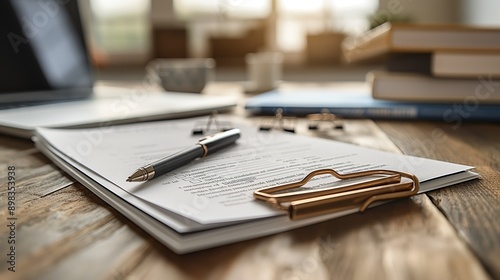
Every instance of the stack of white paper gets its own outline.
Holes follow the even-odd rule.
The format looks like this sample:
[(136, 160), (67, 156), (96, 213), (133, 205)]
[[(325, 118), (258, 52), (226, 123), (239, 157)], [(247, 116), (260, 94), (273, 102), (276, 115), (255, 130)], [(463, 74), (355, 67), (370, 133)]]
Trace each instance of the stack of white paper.
[[(420, 179), (422, 192), (477, 178), (477, 174), (469, 171), (472, 167), (426, 159), (394, 154), (328, 140), (307, 137), (275, 131), (260, 133), (256, 127), (241, 124), (234, 125), (242, 130), (242, 135), (237, 144), (195, 161), (170, 173), (143, 183), (126, 182), (126, 178), (139, 167), (195, 144), (199, 138), (190, 134), (193, 124), (200, 118), (87, 129), (56, 129), (38, 128), (35, 138), (36, 146), (56, 164), (112, 206), (177, 253), (185, 253), (279, 232), (356, 212), (356, 209), (292, 222), (285, 214), (253, 198), (253, 191), (259, 188), (298, 181), (311, 171), (323, 168), (331, 168), (343, 173), (374, 169), (388, 169), (413, 173)], [(312, 184), (319, 185), (332, 178), (320, 178)]]

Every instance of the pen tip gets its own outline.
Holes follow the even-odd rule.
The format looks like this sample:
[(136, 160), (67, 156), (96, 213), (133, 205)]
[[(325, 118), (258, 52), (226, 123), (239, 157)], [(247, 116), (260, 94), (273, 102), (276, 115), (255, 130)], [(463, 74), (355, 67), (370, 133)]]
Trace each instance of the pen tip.
[(139, 182), (146, 181), (142, 175), (140, 176), (136, 174), (134, 174), (130, 176), (125, 180), (128, 182)]
[(150, 176), (153, 177), (153, 174), (149, 174), (143, 169), (145, 168), (141, 168), (137, 170), (125, 180), (128, 182), (138, 182), (147, 181), (147, 180)]

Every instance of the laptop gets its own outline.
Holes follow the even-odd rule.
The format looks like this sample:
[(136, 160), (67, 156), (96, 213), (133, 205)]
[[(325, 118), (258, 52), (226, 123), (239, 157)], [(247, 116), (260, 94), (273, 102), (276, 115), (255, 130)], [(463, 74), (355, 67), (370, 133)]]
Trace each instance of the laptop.
[(74, 127), (97, 126), (193, 116), (210, 113), (214, 110), (222, 111), (236, 106), (236, 99), (222, 96), (207, 96), (198, 94), (176, 93), (150, 93), (143, 89), (103, 92), (94, 92), (94, 79), (84, 36), (77, 0), (43, 0), (5, 0), (0, 2), (0, 133), (29, 138), (36, 127)]

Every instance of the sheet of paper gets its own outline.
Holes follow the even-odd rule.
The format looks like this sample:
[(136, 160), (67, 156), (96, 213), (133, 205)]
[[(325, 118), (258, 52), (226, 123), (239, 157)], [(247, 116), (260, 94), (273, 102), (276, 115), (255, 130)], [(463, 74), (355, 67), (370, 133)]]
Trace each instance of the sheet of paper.
[[(114, 207), (124, 210), (126, 216), (130, 211), (137, 212), (130, 208), (136, 208), (143, 212), (153, 219), (166, 225), (179, 233), (189, 233), (208, 230), (219, 227), (224, 227), (234, 224), (234, 222), (201, 224), (174, 213), (170, 211), (141, 199), (127, 192), (76, 161), (68, 157), (42, 140), (37, 140), (35, 143), (37, 148), (48, 157), (62, 169), (85, 186), (95, 193), (102, 199)], [(115, 195), (115, 197), (107, 192), (102, 190), (103, 188)], [(137, 223), (139, 221), (133, 220)]]
[[(234, 145), (211, 155), (203, 159), (197, 160), (170, 173), (145, 183), (132, 183), (124, 181), (131, 173), (141, 166), (195, 144), (198, 138), (191, 135), (194, 119), (89, 129), (58, 130), (50, 129), (39, 129), (39, 134), (56, 148), (134, 196), (203, 224), (245, 220), (279, 215), (283, 213), (253, 199), (253, 190), (264, 187), (292, 182), (302, 179), (308, 173), (319, 168), (332, 168), (342, 173), (373, 169), (389, 169), (415, 173), (422, 182), (469, 169), (472, 167), (426, 159), (388, 153), (334, 141), (300, 136), (281, 132), (258, 132), (256, 127), (237, 125), (242, 131), (242, 138)], [(333, 178), (321, 178), (314, 181), (311, 187), (331, 184)]]

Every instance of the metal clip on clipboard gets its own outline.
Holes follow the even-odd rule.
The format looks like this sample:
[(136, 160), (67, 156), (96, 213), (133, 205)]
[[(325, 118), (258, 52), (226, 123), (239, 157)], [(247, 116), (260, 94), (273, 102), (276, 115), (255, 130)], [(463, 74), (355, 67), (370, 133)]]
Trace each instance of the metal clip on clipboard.
[[(418, 193), (419, 189), (419, 180), (414, 174), (388, 170), (376, 170), (357, 172), (345, 174), (340, 174), (331, 169), (321, 169), (309, 173), (305, 178), (298, 182), (277, 186), (259, 189), (254, 192), (254, 197), (270, 204), (274, 207), (288, 212), (290, 219), (294, 220), (356, 208), (361, 212), (365, 210), (373, 203), (377, 201), (388, 200), (412, 196)], [(290, 190), (302, 187), (314, 177), (320, 175), (329, 174), (341, 180), (354, 179), (360, 179), (367, 177), (366, 181), (358, 182), (336, 187), (325, 188), (314, 190), (307, 190), (290, 192)], [(403, 182), (401, 178), (407, 178)], [(373, 179), (374, 175), (378, 178)]]
[(327, 109), (325, 108), (326, 109), (322, 109), (320, 113), (316, 114), (310, 114), (306, 116), (307, 119), (309, 123), (308, 128), (310, 130), (319, 130), (320, 126), (320, 123), (327, 123), (331, 125), (333, 129), (339, 129), (339, 130), (343, 129), (343, 125), (340, 116), (333, 114)]
[(260, 125), (259, 128), (260, 131), (268, 131), (274, 129), (280, 130), (288, 132), (295, 133), (295, 131), (294, 124), (290, 126), (291, 125), (286, 125), (285, 121), (289, 121), (293, 118), (285, 118), (283, 114), (283, 110), (282, 108), (278, 108), (275, 113), (275, 116), (272, 118), (270, 123), (265, 125)]
[(215, 110), (213, 110), (206, 123), (202, 122), (196, 122), (192, 131), (192, 135), (202, 135), (206, 133), (209, 133), (212, 129), (212, 124), (213, 124), (215, 131), (220, 132), (226, 131), (231, 129), (233, 128), (230, 122), (227, 122), (219, 121), (218, 116), (218, 112)]

